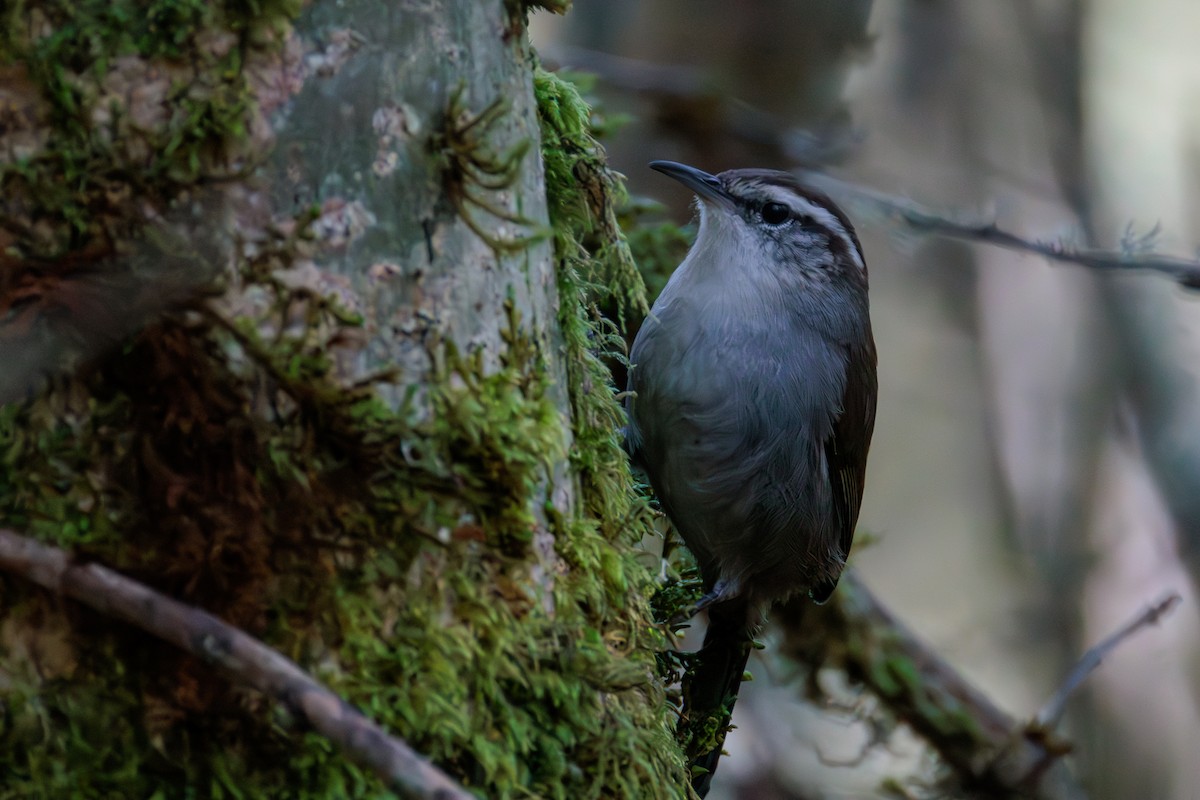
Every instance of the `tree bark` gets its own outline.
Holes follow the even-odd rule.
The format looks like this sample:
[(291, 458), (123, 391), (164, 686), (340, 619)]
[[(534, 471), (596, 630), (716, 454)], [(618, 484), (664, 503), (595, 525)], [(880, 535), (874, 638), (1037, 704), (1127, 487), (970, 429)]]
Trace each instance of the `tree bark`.
[[(654, 657), (666, 645), (651, 623), (647, 600), (655, 579), (631, 546), (652, 529), (619, 450), (619, 414), (599, 358), (614, 342), (583, 280), (613, 277), (624, 303), (641, 297), (611, 211), (622, 190), (587, 131), (587, 108), (569, 85), (536, 71), (519, 2), (293, 3), (181, 5), (117, 1), (74, 5), (28, 2), (0, 41), (19, 122), (0, 135), (1, 354), (34, 353), (1, 387), (0, 524), (131, 577), (260, 638), (483, 797), (684, 797), (689, 783)], [(372, 797), (383, 787), (271, 701), (119, 623), (5, 576), (0, 631), (0, 794), (26, 797), (119, 796)], [(603, 248), (582, 246), (590, 231), (604, 231)]]

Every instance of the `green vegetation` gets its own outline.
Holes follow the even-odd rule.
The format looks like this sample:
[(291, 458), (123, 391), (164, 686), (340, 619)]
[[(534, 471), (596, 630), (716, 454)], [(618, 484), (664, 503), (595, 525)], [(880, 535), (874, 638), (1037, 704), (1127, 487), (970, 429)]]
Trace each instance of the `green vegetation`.
[(48, 0), (8, 2), (0, 28), (0, 59), (14, 85), (31, 90), (18, 96), (28, 104), (21, 112), (50, 134), (11, 160), (0, 161), (0, 224), (17, 238), (10, 254), (49, 260), (85, 247), (102, 254), (112, 247), (114, 239), (136, 229), (141, 202), (163, 202), (200, 181), (232, 177), (253, 166), (264, 143), (251, 135), (258, 109), (251, 95), (247, 64), (275, 56), (290, 19), (299, 11), (299, 0), (228, 0), (212, 3), (195, 0)]
[[(535, 76), (558, 274), (560, 331), (534, 334), (510, 302), (498, 368), (444, 340), (427, 341), (433, 372), (420, 387), (395, 386), (389, 373), (350, 387), (339, 382), (331, 344), (362, 322), (334, 300), (279, 278), (309, 253), (310, 212), (241, 259), (230, 291), (266, 298), (254, 315), (228, 319), (204, 306), (158, 321), (84, 372), (60, 379), (33, 400), (0, 408), (0, 522), (117, 569), (260, 636), (458, 778), (492, 797), (685, 797), (687, 768), (672, 735), (674, 716), (663, 686), (672, 662), (649, 607), (655, 577), (634, 546), (652, 531), (652, 512), (631, 478), (620, 443), (622, 419), (604, 359), (623, 353), (620, 330), (600, 309), (610, 303), (619, 318), (645, 313), (644, 290), (616, 216), (624, 195), (592, 134), (589, 110), (573, 86), (541, 71)], [(164, 645), (10, 577), (2, 577), (0, 651), (0, 798), (108, 797), (371, 798), (390, 794), (319, 737), (296, 731), (286, 713)], [(70, 253), (129, 225), (128, 196), (171, 197), (191, 182), (237, 165), (253, 109), (241, 67), (248, 51), (278, 40), (277, 22), (295, 11), (288, 5), (160, 3), (82, 2), (46, 5), (47, 35), (27, 38), (10, 24), (2, 42), (6, 63), (25, 65), (46, 101), (53, 134), (39, 153), (0, 172), (25, 257)], [(93, 96), (127, 55), (132, 75), (156, 59), (198, 60), (169, 103), (180, 112), (142, 136), (143, 159), (95, 126)], [(212, 51), (198, 43), (215, 30), (232, 30), (235, 40)], [(487, 153), (474, 146), (455, 162), (463, 175)], [(508, 151), (482, 176), (503, 178), (516, 151)], [(553, 386), (547, 364), (564, 360), (568, 386)]]

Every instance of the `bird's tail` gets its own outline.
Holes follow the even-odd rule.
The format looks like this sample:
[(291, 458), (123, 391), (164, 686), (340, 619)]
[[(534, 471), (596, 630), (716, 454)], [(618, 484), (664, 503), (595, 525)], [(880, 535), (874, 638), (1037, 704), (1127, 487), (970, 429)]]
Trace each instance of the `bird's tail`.
[(748, 608), (744, 599), (736, 598), (710, 606), (708, 628), (701, 648), (695, 655), (683, 683), (683, 712), (679, 723), (681, 738), (692, 769), (693, 788), (702, 799), (707, 793), (730, 725), (732, 712), (753, 644), (753, 628), (748, 622)]

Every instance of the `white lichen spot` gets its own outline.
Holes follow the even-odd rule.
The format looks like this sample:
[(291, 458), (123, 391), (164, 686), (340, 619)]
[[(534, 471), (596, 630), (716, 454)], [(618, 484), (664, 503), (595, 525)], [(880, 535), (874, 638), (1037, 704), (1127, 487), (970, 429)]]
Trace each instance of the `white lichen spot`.
[(327, 247), (333, 249), (343, 248), (363, 235), (367, 229), (376, 223), (376, 217), (359, 201), (349, 201), (339, 197), (328, 198), (323, 204), (320, 217), (311, 225), (314, 235)]
[(372, 128), (381, 138), (381, 142), (389, 142), (404, 134), (405, 130), (404, 110), (397, 106), (391, 105), (378, 108), (372, 115)]
[(390, 175), (399, 164), (399, 149), (403, 142), (419, 132), (420, 126), (417, 115), (410, 106), (403, 104), (390, 104), (377, 108), (372, 117), (372, 126), (378, 137), (377, 142), (376, 156), (372, 166), (373, 173), (379, 177)]
[(132, 55), (115, 58), (100, 84), (91, 111), (92, 126), (98, 140), (113, 145), (124, 161), (139, 163), (148, 160), (155, 151), (154, 140), (164, 132), (172, 113), (167, 101), (174, 102), (175, 98), (169, 97), (173, 84), (189, 85), (194, 77), (190, 69), (177, 65), (168, 66), (165, 60), (148, 60)]
[(232, 31), (213, 27), (201, 30), (196, 34), (195, 45), (197, 49), (211, 55), (216, 59), (221, 59), (228, 55), (239, 42), (239, 36)]
[(403, 270), (402, 266), (396, 262), (384, 261), (378, 261), (371, 264), (368, 268), (368, 277), (372, 280), (378, 282), (388, 280), (398, 275), (402, 274)]
[(386, 177), (394, 172), (399, 163), (399, 157), (397, 153), (393, 152), (383, 152), (378, 154), (372, 165), (372, 171), (378, 178)]
[(305, 62), (310, 73), (324, 78), (337, 73), (366, 41), (366, 37), (348, 28), (336, 29), (329, 33), (327, 42), (322, 50), (309, 53), (305, 57)]
[(303, 292), (334, 301), (340, 308), (353, 313), (360, 313), (362, 304), (360, 298), (354, 290), (350, 277), (333, 272), (322, 270), (315, 262), (308, 260), (295, 262), (290, 268), (279, 270), (273, 273), (273, 277), (279, 285), (295, 292)]
[(282, 106), (302, 89), (307, 73), (303, 60), (303, 46), (295, 32), (289, 29), (281, 49), (253, 50), (244, 67), (251, 89), (257, 100), (256, 128), (264, 124), (273, 112)]
[(38, 87), (29, 77), (25, 66), (19, 62), (9, 65), (0, 66), (0, 163), (11, 163), (30, 158), (42, 150), (48, 138), (50, 129), (47, 123), (48, 107)]

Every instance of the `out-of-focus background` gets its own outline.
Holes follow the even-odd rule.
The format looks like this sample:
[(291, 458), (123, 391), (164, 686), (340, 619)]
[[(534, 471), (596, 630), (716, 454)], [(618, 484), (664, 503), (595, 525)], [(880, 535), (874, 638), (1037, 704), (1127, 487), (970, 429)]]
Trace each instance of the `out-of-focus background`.
[[(878, 537), (853, 555), (863, 578), (899, 616), (1015, 718), (1031, 717), (1085, 649), (1170, 590), (1185, 597), (1179, 611), (1118, 649), (1071, 705), (1065, 731), (1077, 746), (1073, 765), (1093, 798), (1200, 799), (1200, 621), (1193, 582), (1200, 574), (1200, 299), (1151, 274), (1102, 275), (986, 246), (920, 237), (847, 197), (843, 201), (859, 225), (871, 272), (873, 316), (880, 360), (880, 407), (860, 528)], [(535, 18), (534, 39), (547, 63), (598, 74), (595, 91), (608, 113), (635, 117), (607, 141), (611, 164), (628, 176), (631, 193), (664, 202), (663, 218), (683, 222), (689, 217), (687, 192), (644, 166), (653, 158), (680, 160), (714, 172), (736, 166), (821, 167), (839, 178), (971, 219), (991, 220), (1030, 239), (1116, 249), (1146, 247), (1188, 257), (1200, 241), (1200, 4), (1193, 0), (1018, 0), (1000, 3), (912, 0), (577, 0), (566, 18)], [(783, 663), (758, 660), (743, 694), (711, 798), (847, 798), (887, 796), (880, 782), (893, 777), (915, 797), (937, 773), (918, 741), (899, 730), (880, 745), (855, 709), (804, 707)]]

